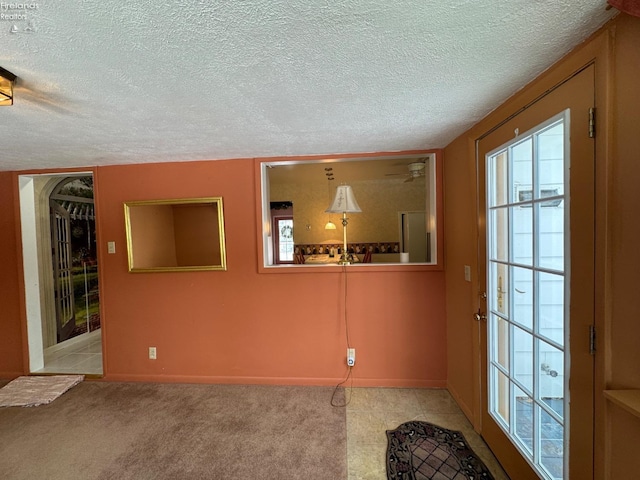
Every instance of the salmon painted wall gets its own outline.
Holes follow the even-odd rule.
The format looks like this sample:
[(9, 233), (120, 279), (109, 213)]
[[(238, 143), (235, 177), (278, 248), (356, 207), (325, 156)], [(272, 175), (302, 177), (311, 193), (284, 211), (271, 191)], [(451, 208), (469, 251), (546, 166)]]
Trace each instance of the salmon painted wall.
[[(479, 430), (480, 392), (476, 385), (479, 365), (477, 354), (478, 325), (469, 319), (477, 305), (477, 230), (475, 210), (476, 193), (474, 140), (524, 105), (530, 102), (588, 62), (596, 61), (596, 104), (598, 115), (596, 146), (596, 319), (597, 337), (595, 411), (595, 478), (609, 479), (632, 478), (640, 469), (640, 457), (633, 452), (633, 446), (640, 444), (640, 418), (605, 400), (603, 390), (608, 389), (640, 389), (640, 350), (636, 347), (640, 336), (640, 307), (637, 301), (637, 271), (640, 264), (638, 208), (640, 201), (640, 166), (639, 157), (640, 91), (637, 80), (640, 76), (640, 19), (621, 14), (590, 39), (445, 148), (445, 258), (447, 323), (448, 387)], [(466, 263), (472, 267), (472, 283), (463, 282), (463, 267)]]
[[(254, 159), (98, 167), (96, 181), (99, 230), (105, 372), (107, 380), (181, 381), (203, 382), (333, 384), (344, 378), (346, 349), (344, 315), (344, 276), (337, 267), (333, 273), (258, 273), (258, 251)], [(444, 302), (444, 273), (440, 271), (351, 272), (347, 269), (347, 311), (351, 346), (357, 350), (357, 361), (353, 371), (354, 385), (414, 386), (444, 386), (446, 379), (446, 342)], [(208, 196), (223, 196), (228, 270), (222, 272), (128, 273), (123, 201)], [(107, 241), (116, 241), (116, 254), (106, 254)], [(157, 360), (148, 360), (149, 346), (157, 347)]]
[(18, 249), (16, 226), (16, 210), (14, 206), (14, 194), (13, 175), (9, 172), (0, 172), (0, 313), (0, 378), (12, 378), (23, 373), (21, 311), (21, 295), (20, 282), (18, 276)]
[[(446, 246), (445, 250), (447, 323), (447, 336), (449, 340), (447, 383), (448, 389), (468, 417), (472, 419), (474, 409), (473, 400), (479, 395), (472, 366), (478, 354), (477, 338), (474, 334), (473, 326), (477, 329), (480, 325), (472, 321), (472, 314), (478, 307), (474, 300), (473, 289), (475, 284), (465, 280), (465, 266), (469, 266), (472, 272), (476, 273), (477, 263), (476, 232), (477, 216), (475, 193), (475, 166), (474, 157), (468, 155), (471, 144), (465, 141), (460, 141), (450, 145), (445, 154), (445, 230)], [(477, 279), (475, 273), (472, 278)]]

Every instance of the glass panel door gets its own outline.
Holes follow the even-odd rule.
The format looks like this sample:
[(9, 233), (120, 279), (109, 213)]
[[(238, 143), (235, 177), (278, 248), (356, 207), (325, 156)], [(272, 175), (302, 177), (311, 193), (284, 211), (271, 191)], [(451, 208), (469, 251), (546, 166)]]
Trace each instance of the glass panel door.
[(61, 343), (70, 337), (75, 326), (75, 307), (73, 277), (72, 272), (70, 219), (69, 212), (52, 199), (50, 203), (51, 213), (53, 262), (57, 328), (57, 343)]
[(293, 225), (293, 217), (288, 216), (286, 217), (274, 217), (274, 225), (277, 234), (275, 240), (275, 260), (277, 264), (292, 263), (294, 262), (294, 248)]
[(567, 420), (564, 415), (568, 395), (565, 371), (565, 327), (568, 323), (568, 286), (565, 258), (569, 258), (568, 232), (564, 230), (568, 222), (568, 154), (568, 110), (533, 129), (487, 155), (487, 200), (488, 362), (488, 406), (490, 415), (542, 478), (552, 480), (564, 478), (564, 452), (566, 444)]

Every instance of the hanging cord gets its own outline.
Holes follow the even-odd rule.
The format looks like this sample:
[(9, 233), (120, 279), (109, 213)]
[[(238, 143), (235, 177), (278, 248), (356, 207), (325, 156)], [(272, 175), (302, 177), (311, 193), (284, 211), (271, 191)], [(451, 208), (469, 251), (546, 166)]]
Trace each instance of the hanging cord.
[[(344, 407), (348, 406), (351, 400), (352, 394), (353, 384), (352, 367), (349, 366), (348, 369), (347, 374), (344, 380), (335, 386), (331, 399), (331, 406), (336, 407)], [(349, 394), (345, 391), (345, 399), (344, 403), (337, 403), (336, 399), (335, 397), (340, 387), (349, 380), (351, 380), (349, 387)]]
[[(345, 407), (349, 405), (352, 395), (353, 383), (352, 366), (347, 366), (347, 374), (343, 381), (342, 381), (336, 385), (331, 398), (331, 405), (335, 407)], [(347, 305), (348, 291), (347, 272), (346, 265), (342, 265), (342, 276), (344, 280), (343, 301), (344, 299), (343, 305), (344, 317), (345, 333), (347, 348), (351, 348), (349, 335), (348, 316)], [(349, 391), (349, 395), (345, 390), (345, 402), (342, 404), (336, 403), (335, 397), (340, 387), (345, 384), (345, 383), (350, 380)]]

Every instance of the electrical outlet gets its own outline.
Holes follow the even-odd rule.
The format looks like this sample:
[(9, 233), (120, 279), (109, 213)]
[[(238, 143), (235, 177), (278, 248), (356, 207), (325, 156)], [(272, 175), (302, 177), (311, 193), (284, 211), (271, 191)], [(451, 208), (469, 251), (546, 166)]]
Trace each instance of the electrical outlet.
[(355, 348), (348, 348), (347, 351), (347, 365), (351, 367), (355, 365)]
[(149, 347), (149, 359), (153, 359), (153, 360), (157, 359), (157, 354), (156, 347)]

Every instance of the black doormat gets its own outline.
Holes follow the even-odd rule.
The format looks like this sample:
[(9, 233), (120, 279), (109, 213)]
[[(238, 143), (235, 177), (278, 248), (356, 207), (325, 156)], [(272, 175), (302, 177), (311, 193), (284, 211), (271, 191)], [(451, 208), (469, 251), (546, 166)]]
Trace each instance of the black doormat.
[(386, 432), (388, 442), (387, 453), (387, 479), (392, 480), (400, 479), (409, 480), (490, 480), (494, 478), (482, 461), (476, 456), (463, 436), (460, 432), (446, 429), (426, 422), (412, 421), (400, 425), (397, 429)]

